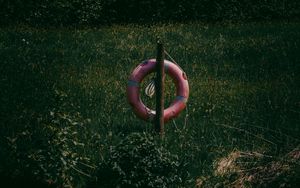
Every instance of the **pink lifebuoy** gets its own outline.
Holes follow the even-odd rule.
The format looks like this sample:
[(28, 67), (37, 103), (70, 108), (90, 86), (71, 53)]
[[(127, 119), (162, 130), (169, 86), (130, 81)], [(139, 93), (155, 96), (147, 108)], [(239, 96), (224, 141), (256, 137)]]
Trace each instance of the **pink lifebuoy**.
[[(155, 115), (155, 111), (150, 109), (142, 103), (140, 96), (140, 87), (139, 89), (140, 84), (147, 75), (155, 71), (156, 61), (155, 59), (151, 59), (145, 61), (136, 67), (130, 76), (128, 81), (127, 90), (127, 98), (129, 103), (133, 108), (134, 113), (140, 118), (146, 121), (150, 121), (150, 122), (154, 119)], [(164, 110), (164, 122), (166, 122), (173, 118), (178, 116), (181, 111), (186, 107), (186, 103), (188, 99), (189, 93), (189, 87), (186, 74), (182, 70), (179, 66), (167, 60), (164, 60), (165, 73), (169, 75), (173, 80), (176, 86), (176, 97), (169, 107)]]

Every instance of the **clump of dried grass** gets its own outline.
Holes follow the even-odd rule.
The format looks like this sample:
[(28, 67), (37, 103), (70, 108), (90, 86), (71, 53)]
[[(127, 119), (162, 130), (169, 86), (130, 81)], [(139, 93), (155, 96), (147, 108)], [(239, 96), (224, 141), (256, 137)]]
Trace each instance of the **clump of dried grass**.
[(215, 162), (215, 175), (218, 176), (223, 176), (229, 173), (234, 173), (240, 171), (240, 168), (238, 164), (236, 163), (239, 157), (240, 159), (241, 155), (241, 152), (239, 151), (234, 151), (227, 156), (222, 158)]
[(277, 158), (260, 153), (256, 152), (251, 152), (233, 151), (228, 155), (222, 158), (215, 161), (214, 166), (215, 170), (214, 173), (214, 177), (220, 177), (228, 180), (223, 183), (223, 187), (245, 188), (244, 187), (288, 187), (299, 185), (299, 181), (300, 151), (299, 147), (289, 153), (279, 158)]

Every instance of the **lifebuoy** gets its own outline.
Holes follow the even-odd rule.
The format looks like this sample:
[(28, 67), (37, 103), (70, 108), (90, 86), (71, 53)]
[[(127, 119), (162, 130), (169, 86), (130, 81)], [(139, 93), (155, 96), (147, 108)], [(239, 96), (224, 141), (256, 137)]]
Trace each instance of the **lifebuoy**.
[[(129, 103), (133, 108), (134, 113), (140, 118), (146, 121), (150, 121), (150, 122), (154, 119), (155, 115), (155, 111), (150, 109), (142, 103), (140, 96), (140, 87), (139, 89), (140, 84), (147, 75), (155, 71), (156, 61), (155, 59), (151, 59), (145, 61), (136, 67), (130, 76), (128, 81), (127, 90), (127, 98)], [(165, 73), (169, 75), (173, 80), (176, 86), (176, 96), (174, 100), (168, 108), (164, 110), (164, 122), (166, 122), (173, 118), (178, 116), (181, 111), (186, 107), (186, 103), (188, 99), (189, 93), (189, 87), (186, 74), (182, 70), (179, 66), (167, 60), (164, 60), (164, 65)]]

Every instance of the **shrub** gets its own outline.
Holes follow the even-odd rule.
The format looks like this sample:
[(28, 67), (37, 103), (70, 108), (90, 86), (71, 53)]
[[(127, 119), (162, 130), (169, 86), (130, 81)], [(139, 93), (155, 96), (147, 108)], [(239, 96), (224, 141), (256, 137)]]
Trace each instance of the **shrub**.
[[(84, 119), (79, 112), (66, 112), (66, 108), (70, 105), (64, 98), (65, 93), (55, 90), (58, 96), (58, 100), (62, 102), (58, 108), (54, 108), (47, 114), (43, 114), (37, 115), (28, 122), (21, 131), (6, 137), (6, 144), (0, 144), (7, 147), (2, 148), (5, 152), (5, 157), (0, 151), (0, 156), (3, 155), (2, 160), (6, 161), (6, 164), (0, 164), (0, 174), (11, 178), (13, 180), (5, 180), (9, 182), (14, 180), (24, 182), (24, 186), (28, 186), (32, 184), (44, 184), (45, 186), (66, 187), (84, 186), (85, 178), (91, 177), (89, 175), (94, 168), (86, 151), (86, 143), (90, 143), (92, 135), (90, 135), (86, 127), (89, 123), (89, 119)], [(1, 168), (6, 169), (6, 172), (1, 172)]]
[(178, 156), (172, 154), (162, 146), (156, 143), (154, 138), (147, 134), (141, 134), (135, 133), (130, 135), (120, 142), (116, 147), (112, 147), (109, 155), (106, 161), (102, 164), (100, 166), (97, 173), (97, 177), (98, 181), (93, 183), (96, 188), (97, 184), (104, 186), (113, 187), (169, 187), (173, 185), (178, 185), (182, 182), (180, 174), (181, 164), (179, 163)]

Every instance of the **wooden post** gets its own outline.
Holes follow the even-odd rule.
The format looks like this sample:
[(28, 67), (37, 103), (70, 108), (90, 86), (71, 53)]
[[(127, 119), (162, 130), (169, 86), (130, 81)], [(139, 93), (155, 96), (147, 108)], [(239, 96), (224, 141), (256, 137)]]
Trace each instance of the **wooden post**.
[(157, 44), (157, 48), (156, 67), (156, 76), (157, 76), (155, 81), (156, 97), (156, 114), (154, 123), (155, 129), (156, 132), (160, 133), (161, 137), (164, 133), (164, 76), (164, 48), (162, 43), (158, 39)]

